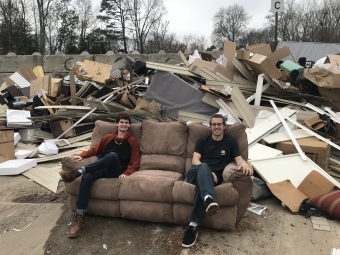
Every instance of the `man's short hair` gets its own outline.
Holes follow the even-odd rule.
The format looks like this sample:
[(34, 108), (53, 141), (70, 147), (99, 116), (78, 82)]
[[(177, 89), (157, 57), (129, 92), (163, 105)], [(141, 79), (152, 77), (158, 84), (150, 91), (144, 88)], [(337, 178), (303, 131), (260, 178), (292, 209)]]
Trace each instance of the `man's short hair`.
[(224, 116), (220, 114), (213, 114), (211, 117), (210, 121), (209, 122), (210, 127), (212, 124), (212, 118), (219, 118), (223, 120), (223, 126), (226, 126), (226, 121)]
[(128, 120), (130, 125), (131, 123), (131, 119), (130, 115), (129, 115), (126, 113), (119, 113), (116, 117), (116, 123), (118, 123), (121, 119)]

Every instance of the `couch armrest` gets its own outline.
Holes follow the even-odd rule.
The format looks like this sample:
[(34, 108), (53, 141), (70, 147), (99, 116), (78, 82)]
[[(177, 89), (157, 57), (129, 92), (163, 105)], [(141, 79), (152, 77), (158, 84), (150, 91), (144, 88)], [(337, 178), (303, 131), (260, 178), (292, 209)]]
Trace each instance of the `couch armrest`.
[(79, 169), (80, 167), (88, 165), (94, 162), (99, 158), (95, 156), (91, 156), (93, 157), (86, 158), (82, 160), (79, 161), (71, 159), (70, 157), (65, 157), (61, 160), (62, 166), (62, 170), (67, 171), (71, 171)]
[(234, 188), (238, 191), (237, 212), (237, 222), (239, 222), (242, 218), (246, 212), (251, 198), (253, 186), (253, 184), (252, 180), (250, 176), (244, 176), (242, 172), (237, 170), (237, 166), (235, 162), (232, 162), (226, 166), (223, 172), (223, 182), (230, 182), (232, 183)]

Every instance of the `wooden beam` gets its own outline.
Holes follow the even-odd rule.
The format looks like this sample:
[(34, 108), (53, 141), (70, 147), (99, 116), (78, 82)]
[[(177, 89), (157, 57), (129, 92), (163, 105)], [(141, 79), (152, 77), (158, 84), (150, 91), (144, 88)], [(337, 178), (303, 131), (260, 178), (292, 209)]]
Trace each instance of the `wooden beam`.
[(69, 74), (70, 82), (70, 87), (71, 99), (71, 103), (72, 105), (76, 105), (76, 94), (75, 79), (75, 75), (73, 70), (74, 69), (70, 70)]

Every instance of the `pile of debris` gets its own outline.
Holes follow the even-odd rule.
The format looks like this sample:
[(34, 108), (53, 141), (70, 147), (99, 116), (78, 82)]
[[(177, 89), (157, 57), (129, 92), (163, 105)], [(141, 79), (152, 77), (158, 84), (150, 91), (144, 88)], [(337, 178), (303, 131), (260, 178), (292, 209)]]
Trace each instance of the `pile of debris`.
[[(17, 72), (5, 78), (1, 89), (0, 102), (6, 109), (1, 114), (1, 142), (0, 175), (25, 174), (38, 181), (33, 177), (42, 173), (30, 173), (39, 163), (57, 160), (77, 153), (89, 147), (91, 135), (96, 120), (114, 121), (116, 115), (121, 112), (129, 113), (135, 123), (146, 119), (158, 122), (180, 121), (207, 124), (211, 114), (219, 112), (227, 117), (228, 124), (241, 122), (247, 125), (250, 161), (259, 175), (268, 185), (273, 193), (287, 205), (292, 211), (296, 211), (297, 202), (294, 205), (283, 196), (284, 192), (291, 189), (306, 196), (311, 196), (326, 190), (317, 188), (319, 180), (327, 180), (331, 185), (326, 188), (340, 185), (334, 178), (340, 177), (339, 128), (340, 116), (336, 111), (340, 110), (337, 94), (340, 88), (340, 72), (337, 64), (340, 60), (339, 56), (329, 55), (322, 60), (313, 62), (301, 57), (297, 62), (287, 46), (272, 53), (270, 46), (264, 43), (249, 46), (245, 49), (236, 50), (236, 44), (225, 40), (223, 53), (217, 60), (210, 54), (196, 51), (191, 54), (178, 53), (183, 63), (176, 65), (141, 61), (126, 57), (124, 62), (117, 62), (110, 65), (87, 60), (75, 63), (68, 74), (54, 73), (45, 75), (41, 67), (23, 67)], [(312, 178), (315, 187), (304, 187), (304, 183)]]

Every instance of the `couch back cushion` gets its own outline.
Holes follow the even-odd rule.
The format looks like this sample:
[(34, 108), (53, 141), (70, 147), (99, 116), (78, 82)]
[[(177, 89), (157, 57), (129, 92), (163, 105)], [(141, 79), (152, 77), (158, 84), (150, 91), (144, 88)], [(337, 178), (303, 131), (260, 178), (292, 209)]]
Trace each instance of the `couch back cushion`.
[(147, 120), (142, 121), (142, 133), (140, 141), (141, 155), (141, 159), (140, 170), (161, 170), (177, 172), (183, 174), (185, 169), (185, 162), (187, 155), (187, 144), (188, 128), (185, 123), (177, 122), (168, 122), (158, 123)]
[[(195, 146), (197, 141), (200, 137), (210, 135), (211, 133), (210, 127), (198, 124), (189, 124), (188, 126), (189, 136), (188, 134), (187, 152), (187, 156), (185, 174), (191, 167), (191, 160), (194, 152)], [(225, 134), (230, 136), (237, 140), (242, 158), (246, 160), (248, 159), (248, 143), (247, 136), (245, 132), (246, 126), (240, 123), (237, 123), (232, 125), (226, 125)]]
[[(105, 135), (112, 133), (116, 129), (117, 125), (116, 123), (101, 121), (103, 120), (97, 120), (95, 123), (95, 127), (92, 134), (91, 141), (91, 147), (95, 146)], [(136, 124), (131, 124), (129, 130), (134, 137), (139, 141), (141, 137), (142, 126), (140, 122)]]

